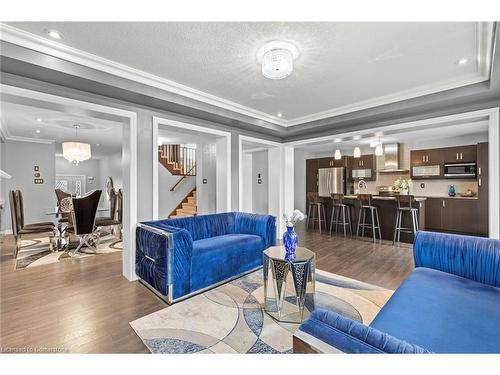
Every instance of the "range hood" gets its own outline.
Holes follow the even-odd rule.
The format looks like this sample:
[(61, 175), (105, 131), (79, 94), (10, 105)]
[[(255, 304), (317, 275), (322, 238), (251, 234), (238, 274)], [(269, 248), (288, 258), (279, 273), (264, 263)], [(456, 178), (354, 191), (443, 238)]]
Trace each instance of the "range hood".
[(380, 173), (409, 173), (409, 170), (400, 168), (400, 150), (399, 143), (395, 143), (391, 144), (384, 144), (384, 161), (383, 168), (377, 170)]

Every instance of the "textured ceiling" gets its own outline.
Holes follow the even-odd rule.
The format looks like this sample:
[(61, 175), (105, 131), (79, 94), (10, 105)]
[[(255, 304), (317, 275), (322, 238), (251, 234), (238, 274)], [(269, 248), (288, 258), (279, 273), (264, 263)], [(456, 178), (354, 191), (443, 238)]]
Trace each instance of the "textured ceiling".
[[(404, 94), (409, 97), (433, 90), (439, 85), (464, 83), (466, 79), (478, 78), (480, 74), (479, 62), (485, 57), (478, 53), (481, 30), (478, 23), (272, 23), (109, 23), (55, 22), (31, 23), (23, 22), (9, 25), (47, 38), (46, 29), (56, 29), (64, 35), (61, 43), (178, 83), (273, 116), (279, 112), (283, 113), (283, 119), (295, 121), (334, 110), (347, 112), (360, 105), (369, 106), (380, 104), (380, 100), (395, 101), (394, 94)], [(300, 53), (292, 75), (282, 80), (269, 80), (262, 77), (256, 58), (256, 50), (265, 43), (274, 39), (290, 41), (298, 47)], [(469, 58), (469, 63), (462, 65), (456, 64), (460, 58)]]

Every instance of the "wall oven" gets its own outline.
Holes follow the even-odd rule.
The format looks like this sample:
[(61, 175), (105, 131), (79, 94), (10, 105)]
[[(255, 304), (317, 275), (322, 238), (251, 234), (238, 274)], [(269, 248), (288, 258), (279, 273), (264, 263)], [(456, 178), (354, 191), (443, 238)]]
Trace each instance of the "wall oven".
[(444, 166), (444, 177), (451, 178), (476, 178), (477, 172), (477, 168), (476, 163), (445, 163)]

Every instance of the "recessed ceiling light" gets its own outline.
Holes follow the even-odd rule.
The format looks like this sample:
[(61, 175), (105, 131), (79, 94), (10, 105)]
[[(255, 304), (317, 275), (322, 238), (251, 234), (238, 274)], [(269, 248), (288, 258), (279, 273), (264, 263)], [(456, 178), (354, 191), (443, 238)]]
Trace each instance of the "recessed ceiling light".
[(333, 141), (336, 143), (337, 143), (341, 142), (341, 138), (337, 138)]
[(280, 111), (279, 113), (278, 111), (277, 116), (281, 118), (282, 117), (282, 113)]
[(359, 135), (355, 135), (354, 137), (353, 135), (353, 140), (360, 140), (361, 138), (361, 136)]
[(39, 118), (34, 119), (38, 122), (42, 122), (42, 120), (43, 119)]
[(45, 30), (46, 32), (51, 38), (60, 40), (61, 39), (63, 38), (62, 34), (56, 30)]
[(38, 129), (37, 129), (34, 131), (38, 134), (39, 134), (42, 132)]
[(459, 62), (456, 62), (460, 65), (463, 65), (467, 63), (468, 61), (468, 59), (467, 58), (463, 58), (457, 61)]

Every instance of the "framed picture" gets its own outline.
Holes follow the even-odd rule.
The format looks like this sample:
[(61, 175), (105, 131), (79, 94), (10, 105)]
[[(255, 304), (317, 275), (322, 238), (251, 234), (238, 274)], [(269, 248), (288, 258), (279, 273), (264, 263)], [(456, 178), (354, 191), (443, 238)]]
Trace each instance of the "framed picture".
[(39, 166), (34, 166), (34, 171), (37, 172), (39, 171)]
[(40, 173), (39, 172), (35, 172), (34, 175), (35, 178), (39, 178), (40, 177)]

